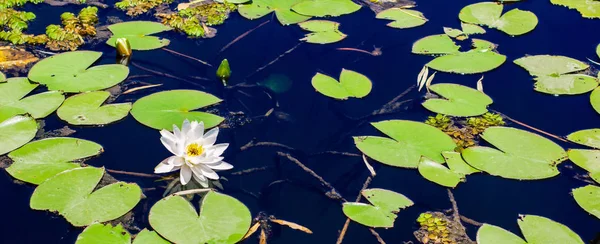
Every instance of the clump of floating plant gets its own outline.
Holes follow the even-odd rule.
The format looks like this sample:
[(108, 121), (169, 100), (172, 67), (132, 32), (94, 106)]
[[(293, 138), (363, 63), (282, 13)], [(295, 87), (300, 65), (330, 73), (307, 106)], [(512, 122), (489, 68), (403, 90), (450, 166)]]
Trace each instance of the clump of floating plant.
[(94, 25), (98, 23), (97, 7), (86, 7), (80, 11), (78, 15), (68, 12), (66, 12), (61, 15), (62, 27), (58, 25), (49, 25), (46, 29), (46, 34), (49, 40), (46, 44), (46, 47), (52, 50), (58, 51), (59, 50), (67, 50), (74, 51), (80, 46), (84, 44), (84, 37), (97, 35)]
[(460, 151), (465, 148), (477, 145), (478, 143), (480, 134), (488, 128), (494, 126), (499, 126), (506, 125), (501, 115), (494, 113), (488, 112), (480, 116), (463, 118), (457, 117), (452, 117), (441, 114), (438, 114), (434, 116), (430, 116), (425, 122), (427, 124), (435, 127), (441, 130), (451, 137), (452, 137), (457, 145), (457, 150)]
[(4, 0), (0, 2), (0, 9), (6, 9), (11, 8), (17, 6), (22, 6), (26, 4), (27, 3), (32, 3), (36, 4), (44, 2), (43, 0)]
[(471, 129), (474, 134), (480, 134), (486, 129), (493, 126), (500, 126), (505, 125), (503, 118), (500, 114), (488, 112), (484, 114), (483, 115), (474, 117), (470, 117), (466, 119), (466, 125)]
[(237, 5), (225, 2), (224, 3), (212, 2), (202, 2), (200, 3), (181, 10), (175, 13), (168, 13), (170, 14), (160, 13), (155, 16), (161, 19), (162, 23), (186, 34), (191, 37), (211, 37), (215, 34), (206, 26), (211, 26), (223, 24), (225, 20), (229, 17), (229, 14), (237, 9)]
[(562, 224), (541, 216), (531, 215), (519, 215), (518, 225), (525, 239), (525, 240), (514, 234), (500, 227), (488, 224), (483, 224), (478, 230), (477, 235), (477, 243), (481, 244), (500, 243), (555, 243), (558, 239), (561, 243), (580, 244), (584, 244), (584, 242), (579, 235), (574, 232), (568, 227)]
[(0, 30), (0, 40), (5, 40), (17, 45), (22, 44), (44, 44), (48, 38), (44, 35), (32, 35), (23, 33), (23, 30), (27, 29), (28, 23), (36, 18), (35, 14), (29, 12), (19, 11), (12, 9), (6, 8), (8, 9), (0, 9), (0, 25), (2, 30)]
[(39, 60), (39, 59), (31, 53), (25, 50), (14, 47), (8, 46), (0, 47), (0, 70), (15, 70), (19, 71), (25, 68), (30, 64)]
[(115, 7), (121, 10), (126, 10), (126, 14), (130, 16), (137, 16), (145, 13), (152, 9), (153, 9), (162, 4), (169, 4), (173, 2), (173, 0), (122, 0), (122, 1), (115, 3)]
[(452, 221), (448, 221), (447, 217), (443, 214), (438, 212), (426, 212), (420, 214), (416, 221), (419, 223), (420, 228), (414, 233), (421, 243), (426, 244), (458, 244), (453, 235), (451, 236), (450, 228), (451, 228)]

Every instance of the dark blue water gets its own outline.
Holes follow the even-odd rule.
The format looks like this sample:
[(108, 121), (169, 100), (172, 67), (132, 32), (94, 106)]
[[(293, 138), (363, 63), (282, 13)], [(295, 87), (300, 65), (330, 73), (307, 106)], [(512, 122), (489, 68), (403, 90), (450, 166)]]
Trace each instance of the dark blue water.
[[(369, 173), (360, 158), (329, 155), (313, 156), (309, 154), (330, 150), (358, 153), (350, 136), (379, 134), (371, 125), (346, 118), (364, 116), (379, 108), (413, 84), (420, 69), (432, 57), (410, 54), (413, 41), (428, 35), (443, 33), (442, 26), (459, 28), (458, 12), (463, 7), (477, 1), (421, 1), (416, 9), (423, 12), (430, 21), (422, 27), (405, 30), (393, 29), (385, 26), (386, 21), (376, 20), (370, 9), (364, 8), (353, 14), (333, 19), (341, 23), (341, 30), (349, 36), (341, 42), (328, 45), (303, 44), (271, 66), (257, 73), (257, 69), (296, 45), (304, 33), (296, 26), (281, 26), (271, 15), (255, 21), (249, 21), (234, 13), (224, 25), (218, 27), (218, 35), (212, 39), (190, 39), (176, 33), (163, 35), (172, 40), (169, 48), (209, 62), (216, 66), (224, 58), (229, 59), (233, 72), (230, 85), (259, 82), (272, 74), (282, 74), (294, 81), (291, 90), (275, 97), (280, 107), (275, 111), (288, 114), (284, 120), (274, 118), (256, 119), (251, 123), (231, 129), (223, 129), (218, 141), (231, 143), (224, 159), (234, 165), (236, 170), (267, 166), (271, 169), (239, 177), (223, 171), (225, 192), (245, 202), (255, 216), (260, 211), (310, 227), (315, 234), (309, 235), (289, 229), (274, 228), (269, 243), (334, 243), (345, 220), (340, 203), (325, 197), (324, 192), (328, 190), (294, 164), (277, 156), (278, 148), (256, 148), (242, 152), (235, 150), (253, 139), (281, 143), (297, 149), (293, 155), (328, 181), (347, 199), (354, 199)], [(513, 38), (491, 28), (486, 35), (473, 36), (499, 44), (498, 52), (507, 55), (507, 62), (499, 68), (485, 74), (484, 85), (486, 93), (494, 99), (492, 108), (523, 122), (558, 135), (565, 135), (578, 130), (597, 127), (600, 118), (589, 105), (589, 95), (555, 97), (533, 91), (532, 76), (511, 61), (525, 55), (546, 54), (563, 55), (585, 61), (586, 57), (595, 58), (595, 48), (600, 39), (597, 33), (600, 20), (583, 19), (576, 11), (552, 5), (548, 0), (524, 2), (507, 6), (505, 11), (515, 7), (533, 11), (541, 22), (532, 33)], [(600, 232), (600, 221), (577, 206), (570, 193), (571, 189), (587, 184), (572, 177), (584, 172), (566, 161), (560, 168), (562, 174), (551, 179), (536, 181), (515, 181), (479, 174), (471, 176), (454, 190), (461, 214), (478, 221), (500, 226), (515, 233), (520, 233), (516, 222), (519, 214), (533, 214), (548, 217), (571, 228), (588, 242)], [(121, 122), (100, 128), (74, 127), (78, 132), (73, 136), (98, 142), (104, 146), (105, 152), (87, 163), (111, 169), (151, 173), (156, 164), (169, 155), (159, 141), (158, 131), (141, 125), (130, 116)], [(63, 218), (51, 213), (30, 210), (28, 202), (34, 186), (14, 184), (9, 175), (3, 172), (0, 176), (0, 188), (3, 192), (1, 225), (2, 243), (73, 243), (81, 229), (71, 227)], [(399, 214), (393, 229), (377, 230), (388, 244), (414, 240), (412, 233), (417, 228), (415, 220), (420, 212), (451, 209), (445, 189), (422, 178), (417, 171), (396, 168), (373, 163), (378, 173), (370, 187), (390, 189), (406, 195), (416, 204)], [(364, 98), (341, 102), (333, 101), (315, 92), (309, 81), (316, 71), (337, 77), (342, 68), (354, 70), (367, 75), (374, 82), (371, 94)], [(206, 91), (226, 100), (217, 107), (223, 111), (243, 111), (249, 117), (261, 116), (274, 104), (260, 89), (242, 89), (248, 96), (234, 90), (224, 90), (217, 81), (202, 81), (189, 79), (203, 86)], [(133, 62), (181, 77), (196, 76), (214, 78), (215, 67), (211, 68), (160, 50), (134, 53)], [(59, 14), (65, 11), (77, 12), (80, 7), (54, 7), (38, 5), (24, 8), (36, 13), (39, 19), (30, 26), (31, 33), (41, 33), (46, 25), (60, 22)], [(416, 99), (406, 110), (396, 114), (370, 118), (366, 122), (394, 119), (424, 120), (430, 113), (419, 105), (422, 94), (414, 91), (405, 97)], [(168, 89), (201, 89), (194, 85), (163, 77), (150, 77), (142, 80), (149, 83), (163, 83), (162, 88), (121, 96), (116, 102), (134, 101), (141, 96)], [(148, 197), (135, 208), (135, 220), (140, 228), (148, 227), (147, 218), (148, 209), (162, 196), (162, 190), (144, 192)], [(365, 227), (352, 222), (343, 243), (377, 243)], [(439, 73), (435, 79), (435, 83), (448, 82), (474, 87), (480, 75), (461, 76)], [(383, 56), (373, 57), (359, 53), (334, 50), (338, 47), (354, 47), (371, 50), (373, 46), (383, 47)], [(220, 49), (240, 34), (270, 19), (270, 23), (257, 30), (221, 53)], [(103, 44), (82, 48), (106, 52), (100, 63), (114, 63), (114, 50)], [(119, 180), (136, 182), (143, 188), (161, 186), (165, 184), (129, 176), (115, 175)], [(46, 119), (48, 129), (56, 129), (65, 125), (53, 114)], [(98, 12), (102, 20), (111, 15), (123, 17), (121, 12), (111, 9)], [(477, 228), (466, 224), (470, 236), (474, 239)], [(148, 74), (131, 66), (131, 75)], [(258, 243), (257, 238), (252, 237), (244, 243)], [(270, 183), (278, 180), (288, 181), (268, 187)], [(138, 19), (154, 19), (147, 15)], [(566, 148), (578, 146), (562, 144)]]

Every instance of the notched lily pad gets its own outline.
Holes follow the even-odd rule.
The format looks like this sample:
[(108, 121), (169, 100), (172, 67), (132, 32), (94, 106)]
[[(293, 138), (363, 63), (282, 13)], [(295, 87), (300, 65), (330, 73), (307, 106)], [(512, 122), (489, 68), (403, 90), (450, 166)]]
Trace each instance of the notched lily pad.
[(12, 151), (22, 146), (33, 139), (37, 133), (38, 127), (37, 123), (33, 118), (26, 116), (15, 116), (0, 122), (0, 155), (2, 155)]
[(573, 189), (572, 193), (578, 205), (586, 211), (591, 214), (600, 219), (600, 187), (592, 185), (582, 187), (575, 189)]
[(346, 216), (352, 220), (366, 226), (373, 227), (392, 228), (398, 212), (415, 204), (412, 201), (403, 195), (389, 190), (373, 188), (374, 189), (364, 189), (361, 193), (371, 204), (360, 203), (356, 202), (347, 202), (343, 204), (343, 211)]
[(600, 2), (596, 1), (580, 0), (551, 0), (551, 3), (567, 7), (570, 9), (576, 9), (583, 17), (588, 18), (600, 18)]
[(302, 15), (318, 17), (332, 16), (335, 17), (346, 14), (350, 14), (359, 10), (361, 6), (355, 3), (351, 0), (304, 0), (292, 6), (293, 11)]
[(419, 173), (426, 179), (442, 186), (454, 188), (464, 179), (464, 175), (455, 172), (451, 170), (439, 163), (433, 161), (424, 157), (422, 157), (420, 162), (418, 168)]
[(313, 33), (306, 34), (304, 38), (300, 39), (301, 41), (305, 41), (309, 43), (321, 44), (325, 44), (337, 42), (343, 40), (347, 35), (339, 31), (339, 23), (331, 21), (321, 20), (310, 20), (312, 21), (307, 21), (297, 24), (303, 29)]
[(339, 82), (333, 78), (324, 74), (318, 73), (313, 77), (311, 82), (313, 87), (320, 93), (326, 96), (343, 100), (350, 98), (348, 97), (362, 98), (368, 95), (372, 88), (372, 83), (367, 77), (357, 72), (350, 70), (342, 69)]
[(304, 1), (302, 0), (254, 0), (248, 4), (243, 4), (238, 6), (238, 12), (244, 17), (248, 19), (257, 19), (262, 17), (270, 13), (275, 12), (276, 17), (282, 25), (287, 25), (299, 23), (310, 19), (310, 16), (301, 15), (291, 10), (293, 6)]
[(538, 243), (553, 243), (560, 244), (564, 243), (577, 244), (585, 244), (579, 236), (566, 226), (544, 217), (532, 215), (520, 215), (519, 217), (518, 224), (527, 242), (516, 235), (500, 227), (486, 224), (480, 227), (477, 233), (477, 244), (489, 244), (506, 243), (515, 244)]
[(132, 106), (131, 103), (112, 104), (102, 105), (109, 97), (110, 93), (106, 91), (97, 91), (95, 92), (82, 93), (69, 97), (57, 111), (58, 116), (62, 119), (73, 125), (105, 125), (122, 119), (127, 116)]
[(116, 227), (109, 224), (94, 223), (84, 229), (82, 233), (77, 237), (75, 244), (99, 244), (103, 243), (120, 244), (131, 244), (131, 236), (119, 223)]
[(488, 26), (492, 28), (496, 28), (510, 35), (521, 35), (531, 31), (538, 25), (538, 19), (536, 15), (529, 11), (525, 11), (518, 9), (511, 10), (502, 15), (503, 5), (499, 3), (489, 2), (482, 2), (469, 5), (463, 8), (460, 12), (459, 17), (461, 21), (468, 23)]
[(436, 113), (454, 116), (467, 117), (480, 115), (488, 112), (487, 108), (493, 101), (489, 96), (479, 91), (462, 85), (446, 83), (431, 85), (430, 90), (444, 98), (431, 98), (426, 100), (422, 105), (429, 110)]
[(428, 20), (421, 12), (414, 10), (407, 9), (401, 8), (390, 8), (380, 12), (376, 16), (377, 19), (393, 20), (389, 23), (386, 25), (393, 28), (403, 29), (416, 27), (425, 24)]
[(110, 39), (107, 40), (106, 44), (115, 47), (117, 38), (126, 38), (129, 42), (133, 50), (151, 50), (161, 48), (168, 45), (171, 42), (167, 39), (151, 36), (150, 35), (166, 31), (172, 30), (172, 28), (157, 22), (145, 21), (131, 21), (114, 24), (107, 27), (113, 34)]
[(20, 78), (11, 78), (4, 82), (0, 82), (0, 122), (16, 115), (30, 114), (34, 119), (44, 118), (53, 112), (61, 105), (65, 98), (61, 92), (55, 91), (50, 91), (33, 95), (26, 97), (25, 96), (34, 90), (39, 85), (30, 82), (27, 78), (18, 77)]

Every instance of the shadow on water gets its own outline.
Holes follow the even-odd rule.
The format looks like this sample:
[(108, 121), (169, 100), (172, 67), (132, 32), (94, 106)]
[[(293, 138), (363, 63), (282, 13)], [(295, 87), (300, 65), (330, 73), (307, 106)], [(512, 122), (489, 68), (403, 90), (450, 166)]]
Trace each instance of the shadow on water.
[[(205, 91), (226, 99), (218, 108), (224, 111), (243, 111), (249, 117), (261, 116), (274, 106), (270, 96), (278, 101), (280, 116), (254, 120), (246, 125), (222, 130), (219, 141), (231, 144), (224, 158), (238, 170), (268, 166), (267, 170), (238, 176), (223, 172), (225, 192), (241, 200), (256, 214), (261, 211), (310, 227), (315, 234), (309, 235), (286, 228), (275, 229), (269, 243), (334, 243), (345, 220), (340, 203), (325, 196), (326, 188), (296, 165), (277, 155), (277, 151), (290, 152), (276, 147), (258, 147), (243, 151), (234, 150), (253, 140), (275, 142), (293, 147), (295, 156), (329, 182), (347, 199), (354, 199), (368, 175), (361, 158), (332, 155), (309, 156), (315, 153), (332, 150), (358, 154), (350, 136), (379, 134), (367, 123), (387, 119), (424, 120), (430, 113), (419, 106), (420, 94), (413, 90), (404, 98), (416, 100), (407, 104), (405, 110), (360, 121), (348, 119), (362, 117), (381, 107), (414, 83), (419, 70), (431, 57), (410, 54), (413, 41), (427, 35), (443, 33), (442, 26), (459, 28), (458, 13), (461, 8), (476, 1), (464, 2), (441, 1), (420, 3), (418, 7), (430, 21), (422, 27), (404, 30), (390, 29), (369, 10), (365, 8), (354, 14), (336, 18), (347, 38), (341, 42), (329, 45), (301, 44), (293, 51), (259, 72), (255, 71), (296, 45), (304, 33), (296, 26), (282, 26), (274, 19), (222, 52), (221, 48), (242, 33), (273, 17), (249, 21), (235, 13), (219, 28), (216, 38), (203, 40), (189, 39), (177, 33), (163, 35), (172, 40), (168, 48), (212, 63), (212, 68), (159, 50), (134, 53), (133, 62), (160, 72), (168, 73), (191, 80), (205, 87)], [(597, 29), (598, 20), (583, 19), (576, 11), (552, 5), (548, 0), (520, 2), (517, 7), (535, 12), (541, 22), (533, 32), (514, 38), (493, 29), (487, 29), (488, 33), (477, 37), (499, 44), (498, 52), (507, 55), (507, 62), (499, 68), (485, 74), (484, 84), (486, 93), (494, 99), (492, 108), (533, 126), (561, 136), (577, 130), (598, 127), (600, 117), (590, 108), (587, 95), (554, 97), (535, 92), (531, 76), (511, 61), (528, 54), (557, 54), (584, 60), (592, 55), (599, 40), (590, 33)], [(600, 231), (597, 219), (580, 209), (570, 195), (572, 189), (586, 184), (572, 177), (584, 172), (568, 162), (560, 167), (562, 174), (555, 178), (538, 181), (522, 181), (508, 180), (481, 174), (470, 176), (467, 183), (460, 184), (454, 192), (461, 214), (478, 221), (500, 226), (515, 233), (520, 233), (516, 221), (519, 214), (534, 214), (544, 216), (567, 225), (587, 241), (594, 239)], [(155, 165), (169, 155), (160, 143), (158, 131), (141, 125), (130, 116), (121, 122), (100, 128), (74, 127), (78, 132), (74, 136), (102, 144), (106, 151), (100, 156), (87, 162), (92, 165), (121, 170), (151, 173)], [(0, 186), (3, 193), (1, 230), (3, 243), (73, 243), (80, 230), (72, 227), (60, 217), (51, 213), (30, 210), (28, 202), (34, 187), (15, 184), (7, 173), (1, 173)], [(452, 208), (445, 189), (422, 178), (416, 170), (406, 170), (373, 163), (378, 174), (370, 186), (400, 192), (413, 200), (416, 205), (400, 213), (393, 229), (377, 231), (389, 244), (413, 240), (412, 232), (419, 227), (415, 221), (420, 212)], [(366, 74), (374, 82), (372, 93), (363, 99), (335, 102), (315, 92), (310, 83), (311, 78), (317, 71), (336, 78), (343, 67)], [(266, 94), (259, 88), (223, 89), (214, 77), (216, 67), (223, 57), (229, 59), (233, 72), (229, 84), (258, 83), (275, 74), (283, 75), (291, 81), (291, 89), (281, 94)], [(39, 18), (30, 25), (30, 33), (41, 33), (47, 24), (60, 22), (59, 13), (78, 10), (73, 6), (56, 8), (45, 5), (28, 6), (24, 9), (36, 12)], [(116, 101), (132, 101), (158, 90), (180, 88), (199, 89), (194, 85), (165, 77), (146, 77), (143, 81), (154, 84), (163, 83), (162, 87), (122, 96)], [(154, 202), (161, 198), (162, 193), (161, 189), (145, 193), (149, 196), (136, 207), (136, 223), (142, 228), (147, 226), (147, 212)], [(368, 229), (352, 222), (343, 243), (376, 243)], [(439, 73), (434, 82), (452, 82), (474, 87), (479, 75), (462, 76)], [(371, 50), (373, 46), (382, 47), (383, 55), (376, 57), (356, 52), (334, 50), (339, 47), (350, 47)], [(114, 50), (103, 44), (82, 48), (106, 52), (100, 63), (114, 63)], [(158, 186), (150, 180), (118, 175), (119, 180), (138, 182), (142, 188)], [(46, 119), (47, 129), (61, 128), (64, 124), (53, 114)], [(113, 9), (99, 11), (100, 16), (123, 16), (122, 12)], [(149, 73), (132, 66), (130, 75), (144, 75)], [(466, 225), (469, 234), (474, 238), (477, 227)], [(258, 243), (257, 238), (252, 237), (244, 243)], [(206, 77), (209, 81), (188, 78), (193, 76)], [(566, 148), (574, 145), (560, 143)], [(151, 15), (140, 18), (151, 20)]]

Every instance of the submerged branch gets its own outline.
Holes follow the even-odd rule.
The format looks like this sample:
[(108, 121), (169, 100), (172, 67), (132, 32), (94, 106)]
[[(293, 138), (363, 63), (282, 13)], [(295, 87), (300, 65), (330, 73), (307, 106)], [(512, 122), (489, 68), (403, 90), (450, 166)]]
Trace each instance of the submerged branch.
[(270, 20), (268, 20), (251, 29), (243, 33), (230, 42), (222, 48), (219, 52), (222, 52), (238, 41), (240, 40), (252, 32), (270, 22)]
[(230, 174), (233, 175), (242, 175), (251, 173), (261, 171), (267, 170), (268, 169), (272, 167), (266, 166), (263, 167), (259, 167), (247, 169), (239, 171), (237, 171)]
[[(350, 221), (349, 217), (348, 219), (347, 217), (346, 220), (341, 231), (340, 230), (340, 234), (336, 242), (336, 244), (341, 244), (347, 231)], [(359, 193), (356, 198), (356, 201), (354, 202), (358, 202), (361, 200), (362, 196), (362, 191), (366, 189), (371, 182), (372, 181), (372, 177), (370, 175), (363, 184), (363, 186), (359, 192)]]
[(155, 71), (132, 62), (131, 65), (147, 72), (160, 76), (166, 77), (177, 80), (185, 82), (189, 84), (203, 88), (205, 88), (205, 87), (196, 83), (179, 77), (166, 73)]
[(381, 237), (373, 228), (369, 228), (369, 229), (373, 236), (375, 236), (377, 240), (380, 244), (386, 244), (386, 243)]
[(140, 177), (151, 178), (161, 178), (161, 176), (152, 174), (141, 173), (137, 172), (133, 172), (117, 170), (109, 169), (105, 169), (105, 171), (114, 174), (118, 174), (134, 176)]
[(193, 189), (181, 191), (171, 194), (174, 195), (179, 195), (179, 196), (192, 194), (208, 192), (214, 190), (211, 188), (203, 188), (201, 189)]
[(264, 69), (276, 62), (283, 57), (288, 54), (295, 50), (296, 48), (300, 46), (303, 42), (299, 42), (299, 43), (290, 49), (286, 51), (270, 62), (263, 66), (259, 68), (255, 71), (246, 77), (246, 78), (250, 77)]
[(482, 226), (483, 224), (479, 222), (462, 215), (460, 215), (460, 219), (464, 222), (468, 224), (470, 224), (474, 226)]
[(173, 50), (166, 48), (162, 48), (162, 50), (166, 51), (172, 54), (176, 55), (193, 60), (205, 65), (212, 67), (212, 65), (204, 61), (190, 56), (182, 53), (177, 52)]
[(459, 225), (459, 227), (464, 234), (465, 232), (465, 236), (469, 242), (470, 243), (474, 243), (466, 233), (466, 229), (462, 223), (456, 200), (451, 190), (449, 189), (447, 189), (448, 196), (450, 201), (452, 205), (452, 209), (453, 221)]
[(499, 114), (508, 120), (512, 122), (522, 126), (529, 129), (553, 138), (564, 142), (569, 142), (568, 140), (564, 139), (564, 138), (550, 133), (526, 124), (522, 122), (516, 120), (504, 114), (494, 110), (489, 110), (492, 111), (498, 114)]

